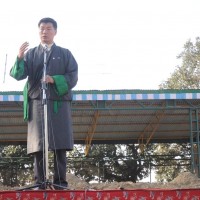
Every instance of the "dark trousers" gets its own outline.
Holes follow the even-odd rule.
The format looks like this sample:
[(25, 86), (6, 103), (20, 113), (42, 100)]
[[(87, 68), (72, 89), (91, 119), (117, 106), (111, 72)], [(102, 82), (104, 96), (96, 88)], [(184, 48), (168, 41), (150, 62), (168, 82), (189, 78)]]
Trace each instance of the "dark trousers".
[[(66, 150), (61, 149), (54, 151), (54, 174), (53, 183), (61, 185), (63, 183), (67, 183), (66, 178), (66, 167), (67, 161), (66, 154)], [(42, 152), (36, 152), (32, 155), (34, 155), (34, 176), (36, 184), (45, 182), (46, 180), (45, 173), (46, 175), (45, 168), (45, 162), (44, 153)]]

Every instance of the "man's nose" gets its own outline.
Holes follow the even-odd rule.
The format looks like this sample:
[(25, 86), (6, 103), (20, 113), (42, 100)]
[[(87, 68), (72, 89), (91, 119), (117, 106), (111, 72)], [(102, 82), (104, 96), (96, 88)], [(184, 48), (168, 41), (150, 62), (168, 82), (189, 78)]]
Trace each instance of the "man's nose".
[(41, 31), (43, 32), (41, 33), (46, 33), (48, 31), (45, 29)]

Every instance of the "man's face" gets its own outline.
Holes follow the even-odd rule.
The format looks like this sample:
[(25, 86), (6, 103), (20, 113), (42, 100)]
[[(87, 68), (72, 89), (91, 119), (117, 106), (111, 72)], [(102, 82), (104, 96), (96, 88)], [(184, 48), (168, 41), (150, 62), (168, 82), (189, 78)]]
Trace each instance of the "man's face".
[(39, 27), (39, 33), (41, 42), (47, 44), (52, 44), (54, 39), (54, 35), (55, 36), (57, 32), (53, 26), (53, 24), (51, 23), (41, 23)]

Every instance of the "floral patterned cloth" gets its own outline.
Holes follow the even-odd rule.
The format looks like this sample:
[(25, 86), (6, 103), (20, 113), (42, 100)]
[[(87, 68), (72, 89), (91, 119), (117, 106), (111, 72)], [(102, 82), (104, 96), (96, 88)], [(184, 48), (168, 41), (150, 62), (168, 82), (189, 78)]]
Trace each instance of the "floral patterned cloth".
[(103, 190), (99, 191), (81, 190), (74, 190), (58, 191), (54, 190), (36, 191), (4, 191), (0, 192), (0, 200), (152, 200), (189, 200), (195, 200), (200, 199), (200, 189), (176, 189), (172, 190), (168, 189), (167, 190), (155, 189), (137, 189), (135, 190)]

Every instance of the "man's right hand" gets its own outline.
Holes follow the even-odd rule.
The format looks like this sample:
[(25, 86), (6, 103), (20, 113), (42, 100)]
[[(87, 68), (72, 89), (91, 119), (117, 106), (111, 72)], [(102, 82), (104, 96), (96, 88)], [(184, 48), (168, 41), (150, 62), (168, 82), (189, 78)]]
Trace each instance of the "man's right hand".
[(25, 53), (28, 49), (29, 43), (28, 42), (24, 42), (20, 47), (18, 55), (18, 59), (20, 60), (23, 59)]

